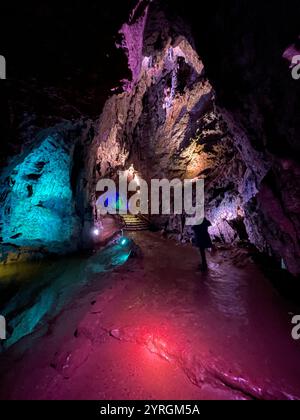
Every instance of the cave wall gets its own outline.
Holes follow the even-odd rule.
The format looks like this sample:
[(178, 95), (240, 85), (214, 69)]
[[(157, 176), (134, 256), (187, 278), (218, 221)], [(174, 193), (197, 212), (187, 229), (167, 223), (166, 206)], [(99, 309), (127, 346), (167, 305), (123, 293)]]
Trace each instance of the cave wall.
[[(295, 91), (288, 102), (290, 113), (284, 115), (279, 124), (277, 106), (270, 105), (276, 90), (275, 81), (280, 81), (278, 72), (284, 70), (277, 100), (282, 108), (289, 97), (285, 89), (290, 90), (294, 82), (288, 79), (289, 69), (282, 58), (284, 48), (277, 59), (278, 68), (273, 79), (266, 76), (266, 85), (255, 89), (256, 78), (262, 77), (262, 69), (256, 68), (252, 75), (243, 70), (255, 52), (255, 42), (261, 34), (261, 27), (251, 29), (245, 24), (245, 34), (240, 21), (235, 38), (241, 38), (246, 45), (240, 52), (235, 45), (226, 46), (229, 54), (217, 48), (218, 36), (212, 34), (212, 29), (207, 33), (214, 38), (209, 56), (206, 50), (210, 45), (208, 41), (205, 49), (198, 46), (208, 40), (203, 30), (196, 32), (196, 37), (202, 35), (202, 42), (195, 42), (195, 32), (176, 14), (176, 8), (167, 3), (140, 1), (138, 6), (120, 32), (123, 37), (122, 47), (127, 55), (133, 78), (123, 81), (122, 91), (108, 99), (99, 121), (98, 133), (93, 142), (93, 150), (95, 154), (94, 182), (101, 177), (114, 175), (118, 169), (122, 169), (132, 163), (144, 179), (159, 178), (191, 178), (199, 176), (206, 180), (206, 211), (213, 224), (212, 234), (216, 240), (231, 243), (247, 239), (260, 250), (274, 256), (278, 262), (283, 262), (292, 274), (300, 273), (299, 256), (299, 166), (289, 149), (299, 147), (296, 138), (298, 125), (295, 107)], [(180, 240), (189, 240), (190, 232), (179, 216), (169, 218), (168, 231)], [(210, 69), (212, 55), (220, 57), (221, 63), (216, 71), (206, 71), (205, 58)], [(284, 153), (278, 153), (278, 138), (283, 133), (288, 145)], [(232, 13), (236, 19), (242, 11), (235, 1), (224, 14)], [(244, 85), (231, 86), (234, 81), (229, 75), (231, 63), (238, 82), (241, 77)], [(224, 25), (216, 19), (214, 30), (222, 32)], [(213, 17), (208, 15), (205, 29)], [(274, 58), (275, 53), (272, 47), (269, 57)], [(223, 84), (233, 91), (231, 97)], [(247, 80), (252, 87), (244, 88)], [(217, 74), (222, 76), (222, 87)], [(203, 57), (199, 57), (198, 51), (203, 51)], [(238, 98), (238, 103), (233, 105), (234, 98)], [(215, 7), (225, 7), (216, 2)], [(268, 27), (268, 42), (271, 39)], [(163, 217), (160, 224), (166, 224)], [(229, 77), (224, 81), (224, 73)], [(247, 51), (247, 35), (249, 46)]]
[[(18, 258), (23, 247), (37, 247), (45, 251), (65, 252), (88, 245), (95, 203), (95, 184), (100, 177), (111, 176), (133, 163), (145, 180), (155, 177), (204, 178), (206, 187), (206, 211), (213, 224), (212, 233), (215, 240), (230, 243), (247, 240), (285, 264), (291, 273), (299, 274), (300, 199), (299, 184), (299, 145), (300, 127), (297, 109), (300, 83), (291, 78), (291, 51), (299, 51), (298, 26), (299, 2), (268, 1), (215, 0), (201, 5), (200, 13), (194, 1), (158, 0), (140, 0), (117, 6), (114, 1), (103, 5), (93, 1), (87, 5), (82, 2), (39, 6), (37, 1), (15, 10), (13, 4), (5, 6), (6, 18), (0, 30), (10, 34), (16, 20), (24, 36), (22, 41), (9, 37), (12, 47), (4, 45), (3, 53), (7, 58), (9, 79), (0, 83), (1, 131), (4, 141), (1, 152), (1, 243), (4, 261), (10, 248)], [(168, 225), (169, 234), (184, 242), (190, 240), (190, 232), (181, 217), (156, 220), (157, 225)], [(66, 226), (65, 232), (46, 232), (44, 216), (47, 212), (61, 226)], [(127, 23), (123, 24), (118, 37), (114, 36), (135, 2), (135, 6)], [(36, 164), (35, 155), (48, 162), (41, 170)], [(58, 150), (49, 148), (48, 138), (56, 138)], [(35, 41), (38, 33), (46, 27), (40, 43)], [(90, 120), (102, 113), (95, 126)], [(30, 221), (37, 231), (28, 229)], [(89, 30), (78, 31), (81, 24)], [(50, 192), (48, 183), (56, 185)], [(47, 177), (52, 170), (53, 180)], [(27, 179), (31, 174), (37, 179)]]
[(117, 31), (136, 1), (120, 2), (117, 8), (114, 2), (105, 3), (97, 1), (67, 1), (63, 3), (59, 1), (43, 2), (33, 0), (26, 4), (17, 4), (13, 1), (3, 5), (1, 12), (2, 22), (0, 27), (1, 51), (7, 61), (7, 79), (0, 82), (0, 130), (1, 134), (0, 171), (0, 262), (5, 263), (43, 257), (51, 253), (62, 255), (91, 245), (91, 230), (94, 223), (88, 188), (88, 179), (94, 171), (88, 167), (89, 149), (94, 129), (92, 121), (98, 117), (114, 83), (128, 73), (126, 58), (115, 46)]
[(83, 145), (88, 139), (89, 128), (87, 124), (79, 124), (64, 123), (46, 130), (42, 130), (30, 146), (24, 148), (24, 152), (10, 160), (9, 164), (2, 173), (0, 185), (0, 235), (1, 239), (0, 254), (1, 262), (7, 263), (43, 257), (52, 254), (64, 254), (76, 251), (84, 245), (85, 223), (92, 225), (92, 219), (89, 215), (89, 204), (84, 190), (85, 174)]
[[(219, 0), (211, 3), (200, 20), (186, 7), (182, 13), (186, 15), (193, 28), (198, 50), (205, 63), (207, 74), (217, 93), (217, 103), (246, 165), (251, 172), (257, 192), (244, 204), (245, 222), (250, 241), (262, 251), (266, 251), (280, 261), (294, 274), (299, 274), (299, 208), (300, 202), (299, 179), (299, 143), (300, 132), (298, 107), (300, 91), (299, 80), (293, 79), (291, 54), (299, 52), (299, 31), (298, 18), (300, 14), (300, 3), (294, 0), (289, 2), (279, 1), (243, 1), (233, 0), (226, 2)], [(211, 42), (206, 42), (207, 37)]]
[[(231, 242), (244, 238), (245, 229), (237, 230), (232, 228), (233, 223), (227, 223), (237, 219), (243, 224), (243, 203), (257, 193), (252, 172), (246, 169), (250, 166), (250, 155), (248, 165), (242, 157), (216, 103), (214, 90), (206, 75), (204, 65), (196, 51), (192, 35), (184, 21), (177, 17), (173, 21), (162, 7), (160, 2), (139, 2), (138, 14), (133, 13), (128, 24), (124, 25), (120, 31), (123, 36), (122, 46), (126, 52), (132, 73), (131, 80), (123, 81), (123, 92), (112, 96), (107, 102), (99, 121), (98, 133), (94, 141), (96, 157), (96, 180), (101, 177), (110, 176), (132, 163), (144, 179), (158, 178), (181, 179), (199, 177), (205, 178), (207, 187), (206, 194), (207, 213), (214, 224), (212, 234), (218, 239)], [(189, 240), (191, 231), (183, 225), (180, 217), (170, 217), (168, 230), (182, 240)], [(262, 177), (266, 172), (265, 165), (261, 164)], [(161, 217), (160, 224), (165, 225), (166, 219)]]

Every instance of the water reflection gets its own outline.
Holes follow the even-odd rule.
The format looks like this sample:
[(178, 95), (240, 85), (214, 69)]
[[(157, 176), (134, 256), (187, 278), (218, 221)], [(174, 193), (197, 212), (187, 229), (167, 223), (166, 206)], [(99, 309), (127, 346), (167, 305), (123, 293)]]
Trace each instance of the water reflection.
[(106, 273), (116, 267), (124, 264), (129, 258), (133, 244), (129, 239), (125, 244), (115, 243), (89, 256), (81, 256), (60, 259), (55, 261), (42, 261), (34, 263), (21, 264), (1, 267), (1, 273), (0, 290), (2, 298), (2, 305), (0, 304), (0, 313), (6, 317), (10, 333), (8, 338), (3, 345), (6, 349), (35, 330), (44, 319), (52, 319), (71, 301), (80, 288), (92, 281), (96, 274)]
[[(210, 264), (210, 273), (205, 277), (204, 284), (206, 291), (210, 298), (212, 305), (223, 315), (230, 318), (238, 318), (245, 323), (248, 323), (248, 309), (247, 298), (246, 300), (248, 286), (247, 282), (241, 276), (237, 276), (235, 272), (229, 276), (228, 275), (224, 276), (224, 267), (222, 267), (223, 275), (219, 268), (219, 264)], [(229, 266), (227, 270), (231, 270)]]

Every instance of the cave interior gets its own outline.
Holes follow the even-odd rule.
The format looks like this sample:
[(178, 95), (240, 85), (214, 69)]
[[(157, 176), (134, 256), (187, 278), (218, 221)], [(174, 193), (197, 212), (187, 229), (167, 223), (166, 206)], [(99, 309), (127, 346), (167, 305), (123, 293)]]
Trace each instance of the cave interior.
[[(169, 0), (90, 1), (40, 2), (34, 0), (17, 5), (12, 1), (3, 6), (3, 23), (0, 28), (1, 54), (5, 57), (7, 78), (0, 81), (0, 118), (1, 146), (0, 165), (0, 315), (5, 317), (7, 325), (6, 340), (0, 340), (1, 399), (169, 399), (300, 399), (300, 372), (295, 363), (300, 354), (299, 341), (291, 339), (292, 318), (300, 312), (300, 171), (299, 154), (300, 123), (299, 112), (300, 80), (294, 78), (297, 54), (300, 62), (299, 2), (240, 0), (202, 2)], [(154, 179), (203, 180), (205, 215), (211, 223), (209, 231), (214, 251), (207, 252), (208, 272), (198, 271), (199, 256), (193, 244), (193, 231), (184, 214), (100, 215), (98, 205), (101, 199), (97, 186), (100, 180), (116, 181), (121, 170), (139, 186)], [(128, 210), (128, 202), (114, 191), (103, 203), (112, 202), (115, 210)]]

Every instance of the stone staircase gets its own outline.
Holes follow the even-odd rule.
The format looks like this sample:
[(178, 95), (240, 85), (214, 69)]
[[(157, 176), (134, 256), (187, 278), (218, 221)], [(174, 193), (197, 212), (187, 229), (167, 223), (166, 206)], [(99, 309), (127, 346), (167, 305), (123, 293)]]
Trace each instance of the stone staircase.
[(149, 230), (150, 226), (148, 220), (140, 216), (129, 214), (125, 215), (121, 215), (123, 220), (125, 225), (124, 230), (127, 231), (136, 231)]

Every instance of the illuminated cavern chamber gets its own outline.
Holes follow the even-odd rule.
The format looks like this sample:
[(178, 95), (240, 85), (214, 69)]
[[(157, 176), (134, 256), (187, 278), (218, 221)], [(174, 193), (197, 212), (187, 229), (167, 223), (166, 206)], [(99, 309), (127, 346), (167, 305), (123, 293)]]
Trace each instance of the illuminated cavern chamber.
[[(279, 262), (283, 260), (291, 273), (296, 274), (300, 273), (299, 258), (300, 252), (296, 232), (299, 221), (294, 209), (299, 207), (295, 179), (292, 174), (298, 171), (296, 163), (291, 158), (285, 161), (278, 156), (270, 154), (264, 145), (257, 146), (254, 142), (262, 141), (267, 135), (259, 126), (260, 116), (254, 103), (247, 104), (253, 113), (242, 118), (240, 109), (236, 112), (220, 106), (216, 99), (218, 94), (208, 76), (204, 58), (211, 60), (209, 54), (200, 58), (190, 28), (166, 6), (159, 1), (140, 1), (138, 9), (131, 16), (129, 23), (124, 25), (120, 31), (123, 38), (121, 45), (128, 57), (128, 65), (132, 74), (131, 80), (123, 81), (123, 91), (110, 97), (104, 107), (94, 141), (97, 173), (98, 178), (115, 175), (117, 171), (132, 162), (144, 179), (189, 179), (199, 176), (205, 178), (206, 205), (207, 217), (213, 222), (212, 235), (218, 241), (233, 244), (246, 240), (273, 257)], [(173, 216), (168, 218), (156, 217), (151, 220), (159, 226), (165, 226), (171, 236), (181, 241), (190, 241), (191, 233), (181, 216)], [(235, 55), (231, 63), (227, 63), (228, 68), (242, 65)], [(284, 189), (284, 178), (294, 185), (294, 191)], [(229, 80), (223, 80), (223, 89), (231, 90)], [(225, 54), (219, 59), (224, 62), (228, 59)], [(198, 30), (204, 38), (206, 31)], [(212, 48), (211, 56), (217, 55)], [(221, 65), (218, 69), (222, 78)], [(250, 98), (244, 101), (252, 101), (253, 94)], [(246, 60), (248, 52), (244, 51)]]
[[(213, 222), (212, 234), (217, 240), (230, 243), (247, 240), (263, 251), (284, 262), (290, 272), (299, 274), (299, 197), (296, 180), (299, 175), (299, 169), (290, 150), (296, 150), (297, 126), (294, 116), (293, 104), (296, 100), (296, 91), (287, 65), (286, 74), (279, 75), (277, 64), (270, 67), (275, 51), (279, 60), (288, 44), (276, 45), (274, 33), (264, 26), (266, 44), (262, 46), (266, 58), (261, 56), (256, 69), (250, 66), (253, 58), (253, 45), (247, 34), (259, 37), (260, 21), (254, 29), (239, 5), (235, 6), (238, 19), (233, 22), (237, 30), (227, 31), (205, 9), (201, 22), (197, 22), (196, 38), (175, 8), (175, 2), (149, 1), (141, 1), (129, 21), (121, 30), (123, 40), (120, 45), (127, 55), (131, 78), (124, 72), (125, 79), (113, 92), (102, 109), (100, 105), (96, 115), (102, 115), (95, 123), (95, 135), (91, 135), (91, 143), (87, 142), (82, 153), (73, 152), (74, 141), (70, 147), (64, 174), (69, 180), (69, 187), (57, 184), (58, 190), (53, 191), (53, 199), (40, 198), (39, 181), (44, 182), (44, 177), (31, 181), (28, 186), (22, 177), (13, 173), (14, 167), (26, 175), (25, 157), (19, 156), (14, 166), (10, 166), (2, 177), (1, 228), (2, 243), (12, 247), (32, 246), (62, 252), (78, 248), (85, 242), (85, 232), (91, 236), (94, 222), (90, 209), (96, 204), (95, 185), (101, 177), (113, 177), (132, 162), (143, 178), (148, 181), (152, 178), (192, 178), (199, 175), (205, 177), (207, 217)], [(166, 224), (171, 236), (184, 241), (191, 239), (181, 217), (171, 217), (166, 220), (160, 217), (153, 221), (159, 226)], [(23, 215), (18, 201), (14, 196), (13, 190), (22, 190), (21, 197), (36, 223), (34, 227), (29, 217)], [(281, 111), (286, 108), (283, 101), (279, 113), (273, 104), (277, 97), (282, 100), (280, 89), (289, 101), (285, 114)], [(86, 172), (79, 180), (73, 176), (75, 163), (81, 160)], [(232, 110), (225, 101), (221, 107), (218, 97), (227, 95), (232, 102), (238, 97), (238, 108)], [(43, 220), (47, 217), (58, 225), (49, 232)], [(265, 13), (261, 8), (256, 9), (249, 6), (251, 17)], [(60, 172), (59, 165), (52, 166), (54, 180)], [(32, 154), (42, 146), (39, 141), (33, 143)], [(168, 3), (174, 8), (172, 15), (164, 5)], [(230, 14), (233, 9), (229, 6), (222, 12)], [(16, 208), (8, 210), (10, 199)], [(276, 154), (276, 145), (276, 141), (280, 146), (280, 153)], [(20, 219), (26, 228), (19, 230)], [(286, 146), (286, 157), (280, 154)], [(6, 180), (14, 179), (15, 187)], [(99, 48), (105, 50), (104, 44), (99, 43)], [(278, 79), (270, 80), (274, 73)], [(191, 1), (189, 10), (194, 10)], [(95, 100), (94, 110), (99, 105)], [(63, 201), (67, 208), (62, 210)]]

